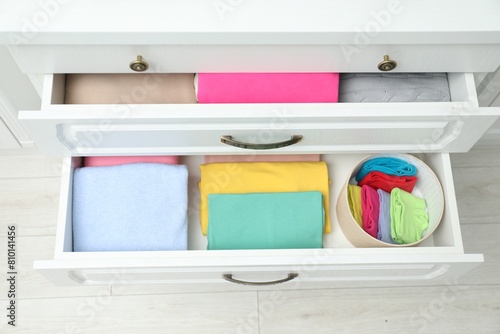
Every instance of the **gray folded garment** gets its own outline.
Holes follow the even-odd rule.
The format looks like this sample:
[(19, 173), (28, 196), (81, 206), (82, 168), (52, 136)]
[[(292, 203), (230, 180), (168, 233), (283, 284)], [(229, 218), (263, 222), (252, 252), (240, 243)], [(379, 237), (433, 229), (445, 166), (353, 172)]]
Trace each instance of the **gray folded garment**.
[(442, 73), (347, 73), (340, 75), (339, 94), (339, 102), (349, 103), (370, 102), (450, 102), (450, 95), (447, 74)]

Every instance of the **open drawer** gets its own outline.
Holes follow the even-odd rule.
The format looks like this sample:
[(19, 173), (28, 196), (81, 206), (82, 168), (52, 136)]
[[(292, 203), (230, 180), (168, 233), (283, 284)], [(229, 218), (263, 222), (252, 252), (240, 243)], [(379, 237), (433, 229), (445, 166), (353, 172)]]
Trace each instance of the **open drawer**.
[[(197, 182), (200, 177), (199, 166), (203, 161), (203, 156), (183, 156), (180, 161), (189, 168), (188, 203), (189, 230), (188, 251), (119, 252), (73, 252), (72, 239), (72, 178), (74, 170), (81, 164), (81, 158), (73, 157), (64, 158), (55, 254), (53, 260), (35, 262), (35, 268), (52, 281), (60, 285), (135, 284), (168, 283), (176, 287), (176, 292), (183, 288), (190, 289), (195, 285), (199, 289), (238, 289), (243, 285), (230, 283), (226, 279), (263, 283), (256, 288), (304, 288), (380, 285), (430, 284), (455, 278), (483, 261), (483, 255), (464, 254), (449, 155), (432, 153), (418, 155), (435, 173), (441, 182), (444, 191), (445, 209), (442, 222), (434, 233), (418, 247), (373, 248), (354, 248), (341, 231), (335, 213), (335, 205), (341, 189), (352, 169), (366, 154), (334, 154), (322, 155), (322, 159), (327, 163), (331, 180), (330, 199), (332, 233), (324, 235), (324, 249), (250, 250), (206, 251), (207, 239), (200, 233)], [(271, 284), (281, 280), (288, 281), (278, 285)]]
[[(240, 284), (231, 284), (225, 279), (264, 283), (286, 280), (279, 288), (311, 288), (339, 286), (434, 284), (436, 280), (453, 279), (484, 260), (482, 256), (464, 254), (448, 152), (467, 151), (500, 115), (500, 108), (478, 108), (473, 75), (465, 73), (450, 73), (448, 77), (452, 102), (442, 103), (363, 103), (273, 104), (118, 104), (64, 105), (65, 74), (46, 74), (42, 110), (21, 112), (20, 117), (37, 144), (48, 152), (65, 156), (62, 180), (61, 199), (54, 260), (36, 262), (35, 267), (57, 284), (134, 284), (167, 283), (173, 286), (181, 285), (189, 289), (194, 285), (224, 290), (241, 288)], [(298, 154), (321, 153), (328, 166), (332, 185), (330, 189), (332, 233), (324, 235), (324, 249), (241, 251), (208, 251), (199, 226), (197, 183), (202, 155), (211, 154)], [(82, 156), (111, 155), (164, 155), (181, 155), (181, 162), (189, 166), (189, 250), (164, 252), (99, 252), (80, 253), (72, 251), (72, 175)], [(442, 222), (433, 235), (418, 247), (390, 248), (354, 248), (343, 234), (333, 213), (340, 190), (353, 166), (368, 153), (393, 152), (420, 153), (422, 159), (435, 171), (445, 191), (445, 211)], [(285, 141), (293, 136), (302, 136), (302, 140), (289, 146), (265, 150), (245, 149), (221, 143), (221, 136), (231, 136), (238, 141), (253, 144), (265, 144), (272, 148), (272, 143)]]
[(45, 85), (41, 111), (21, 111), (19, 117), (36, 144), (46, 153), (63, 156), (107, 155), (190, 154), (243, 154), (246, 150), (221, 143), (221, 136), (229, 136), (252, 149), (253, 144), (268, 144), (285, 142), (294, 136), (302, 136), (302, 140), (290, 146), (280, 148), (280, 153), (394, 152), (456, 152), (469, 150), (496, 120), (500, 114), (500, 108), (479, 108), (472, 74), (451, 72), (448, 76), (452, 102), (428, 103), (371, 103), (257, 104), (118, 104), (64, 105), (65, 87), (65, 75), (45, 75)]

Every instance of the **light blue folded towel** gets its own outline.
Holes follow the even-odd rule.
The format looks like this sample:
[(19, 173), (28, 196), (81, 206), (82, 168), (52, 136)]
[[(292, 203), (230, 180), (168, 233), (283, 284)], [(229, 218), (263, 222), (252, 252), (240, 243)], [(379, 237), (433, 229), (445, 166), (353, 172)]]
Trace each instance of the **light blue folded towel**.
[(368, 160), (364, 163), (355, 178), (357, 182), (361, 181), (367, 174), (373, 171), (378, 171), (384, 173), (388, 175), (403, 176), (414, 176), (417, 172), (417, 168), (413, 165), (401, 159), (394, 158), (390, 157), (379, 157)]
[(391, 233), (391, 219), (390, 214), (391, 194), (384, 191), (378, 188), (377, 192), (379, 196), (379, 201), (380, 205), (379, 212), (378, 228), (377, 239), (382, 241), (388, 243), (394, 244), (395, 243), (392, 238)]
[(234, 249), (276, 249), (299, 248), (321, 248), (323, 244), (323, 233), (325, 218), (322, 193), (318, 191), (308, 192), (255, 193), (243, 194), (208, 194), (208, 229), (207, 233), (209, 250)]
[(73, 248), (74, 252), (97, 251), (142, 251), (187, 250), (187, 179), (188, 175), (186, 166), (149, 163), (136, 163), (116, 166), (76, 168), (74, 172), (73, 187)]

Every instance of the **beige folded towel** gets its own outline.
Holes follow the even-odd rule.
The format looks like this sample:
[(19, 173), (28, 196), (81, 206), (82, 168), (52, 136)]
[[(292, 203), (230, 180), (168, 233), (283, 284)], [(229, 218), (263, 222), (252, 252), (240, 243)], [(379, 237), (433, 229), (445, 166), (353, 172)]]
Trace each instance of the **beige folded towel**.
[(66, 87), (65, 104), (154, 104), (177, 103), (197, 103), (194, 87), (194, 74), (183, 74), (68, 74), (66, 77)]

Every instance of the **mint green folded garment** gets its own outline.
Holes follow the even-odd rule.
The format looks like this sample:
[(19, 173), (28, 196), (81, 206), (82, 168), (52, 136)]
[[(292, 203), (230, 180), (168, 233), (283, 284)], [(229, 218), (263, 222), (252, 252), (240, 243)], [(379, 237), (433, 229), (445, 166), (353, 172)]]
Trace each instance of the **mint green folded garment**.
[(323, 232), (325, 219), (322, 194), (318, 190), (308, 192), (255, 193), (243, 194), (208, 194), (208, 229), (207, 234), (209, 250), (240, 249), (280, 249), (303, 248), (322, 248), (323, 242)]
[(394, 188), (391, 192), (391, 205), (390, 209), (391, 223), (391, 235), (394, 242), (401, 244), (407, 244), (416, 242), (422, 239), (423, 234), (429, 226), (429, 219), (426, 210), (426, 204), (424, 199), (415, 196), (399, 188)]

